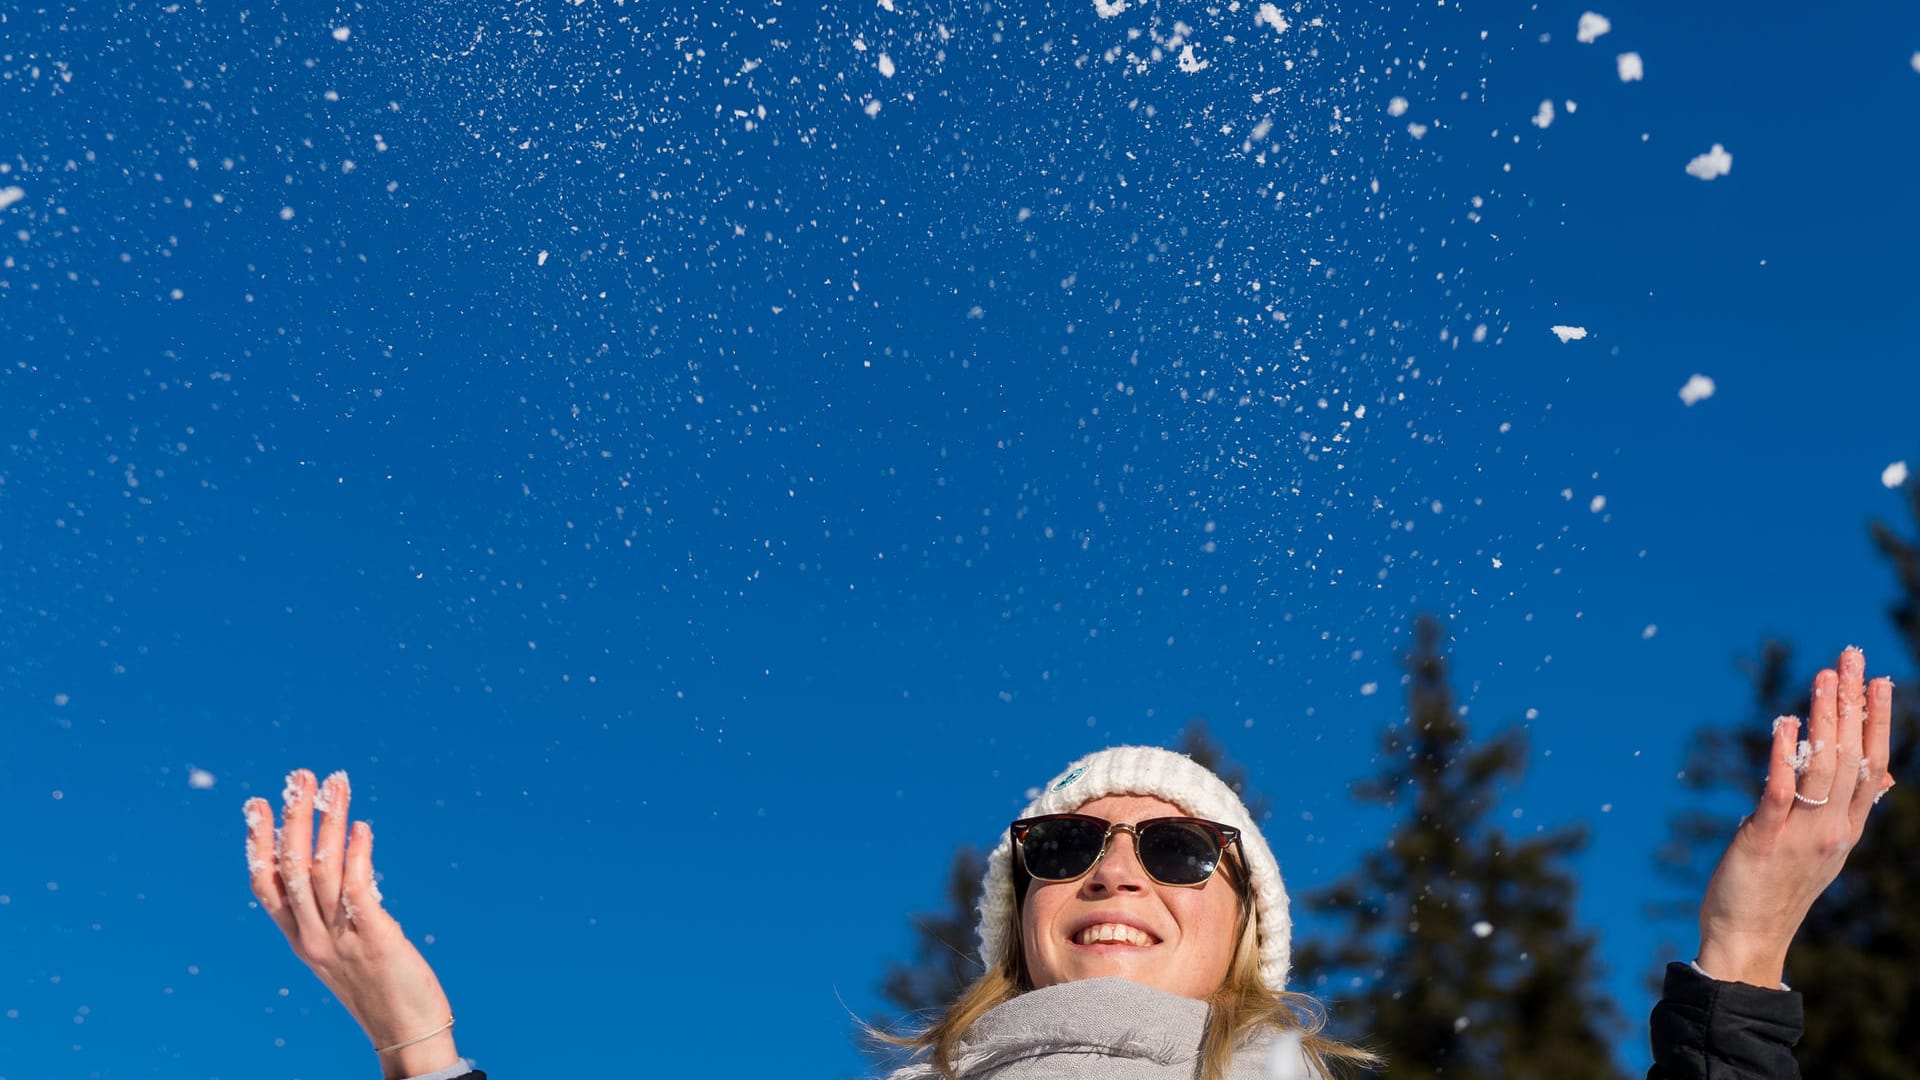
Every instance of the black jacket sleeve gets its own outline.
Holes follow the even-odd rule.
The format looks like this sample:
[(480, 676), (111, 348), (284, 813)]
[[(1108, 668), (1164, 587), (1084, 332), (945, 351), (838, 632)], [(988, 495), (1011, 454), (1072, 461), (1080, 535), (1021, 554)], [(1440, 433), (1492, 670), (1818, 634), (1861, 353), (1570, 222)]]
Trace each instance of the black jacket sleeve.
[(1797, 992), (1766, 989), (1736, 982), (1719, 982), (1701, 974), (1690, 965), (1676, 962), (1667, 967), (1662, 998), (1653, 1011), (1650, 1022), (1653, 1062), (1647, 1080), (1799, 1080), (1800, 1071), (1791, 1049), (1803, 1033), (1803, 999)]

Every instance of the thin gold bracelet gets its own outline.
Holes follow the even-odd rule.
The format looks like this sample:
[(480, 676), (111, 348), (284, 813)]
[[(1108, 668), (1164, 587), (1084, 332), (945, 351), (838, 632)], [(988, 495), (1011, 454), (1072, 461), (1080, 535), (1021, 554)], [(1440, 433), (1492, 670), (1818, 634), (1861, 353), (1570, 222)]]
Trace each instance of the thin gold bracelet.
[(450, 1016), (446, 1022), (432, 1030), (416, 1037), (399, 1042), (383, 1048), (376, 1048), (375, 1053), (379, 1055), (409, 1047), (428, 1040), (452, 1028), (454, 1024), (454, 1017)]

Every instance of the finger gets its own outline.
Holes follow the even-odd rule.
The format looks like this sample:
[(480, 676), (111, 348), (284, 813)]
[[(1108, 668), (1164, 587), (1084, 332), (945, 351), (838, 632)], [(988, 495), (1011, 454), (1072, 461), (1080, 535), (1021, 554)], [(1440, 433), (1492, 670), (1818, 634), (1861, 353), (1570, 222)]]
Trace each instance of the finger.
[(1810, 749), (1805, 768), (1798, 785), (1798, 791), (1808, 799), (1817, 803), (1829, 797), (1834, 785), (1837, 755), (1835, 749), (1836, 732), (1838, 725), (1836, 695), (1838, 676), (1833, 669), (1824, 669), (1816, 675), (1812, 690), (1811, 710), (1807, 727)]
[(247, 825), (246, 854), (252, 891), (260, 905), (290, 938), (294, 931), (291, 915), (276, 865), (273, 814), (269, 804), (262, 798), (255, 797), (244, 802), (243, 811)]
[(346, 839), (349, 806), (351, 795), (347, 773), (337, 770), (321, 784), (314, 805), (319, 814), (318, 838), (314, 850), (311, 874), (314, 893), (321, 917), (328, 925), (333, 925), (339, 916), (341, 908), (342, 861)]
[(380, 893), (374, 879), (371, 857), (373, 842), (373, 832), (370, 825), (363, 821), (353, 824), (345, 858), (345, 871), (342, 894), (347, 919), (363, 927), (371, 920), (385, 917)]
[(312, 824), (316, 779), (310, 770), (298, 769), (288, 775), (283, 794), (283, 821), (279, 859), (280, 877), (298, 929), (303, 937), (311, 935), (315, 940), (325, 935), (326, 923), (321, 917), (315, 898), (311, 878), (313, 832)]
[(1797, 779), (1794, 764), (1800, 720), (1791, 716), (1782, 716), (1774, 721), (1773, 734), (1766, 785), (1759, 805), (1750, 819), (1752, 825), (1764, 836), (1778, 834), (1794, 805), (1794, 793)]
[(1863, 651), (1850, 645), (1842, 653), (1838, 662), (1838, 723), (1835, 764), (1835, 781), (1828, 795), (1837, 803), (1850, 806), (1854, 791), (1859, 781), (1859, 765), (1863, 758), (1862, 745), (1866, 708)]
[(1874, 680), (1867, 687), (1863, 746), (1865, 755), (1858, 770), (1859, 778), (1851, 797), (1850, 817), (1855, 829), (1856, 841), (1863, 830), (1868, 812), (1891, 783), (1887, 774), (1890, 757), (1890, 738), (1893, 687), (1891, 679), (1883, 677)]

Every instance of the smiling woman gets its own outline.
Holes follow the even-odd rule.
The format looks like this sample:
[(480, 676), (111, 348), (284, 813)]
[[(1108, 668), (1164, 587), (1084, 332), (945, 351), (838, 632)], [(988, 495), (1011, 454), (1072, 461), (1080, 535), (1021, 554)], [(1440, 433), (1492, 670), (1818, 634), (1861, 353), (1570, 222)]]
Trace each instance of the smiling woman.
[(1328, 1071), (1333, 1064), (1377, 1065), (1375, 1054), (1321, 1036), (1324, 1014), (1312, 998), (1284, 990), (1291, 952), (1291, 918), (1278, 863), (1240, 798), (1215, 774), (1181, 754), (1154, 747), (1115, 747), (1076, 761), (1044, 788), (988, 859), (979, 930), (985, 972), (938, 1021), (920, 1034), (891, 1040), (923, 1051), (928, 1059), (896, 1072), (895, 1078), (1018, 1076), (1022, 1059), (1051, 1058), (1048, 1075), (1069, 1075), (1074, 1061), (1102, 1076), (1282, 1077)]

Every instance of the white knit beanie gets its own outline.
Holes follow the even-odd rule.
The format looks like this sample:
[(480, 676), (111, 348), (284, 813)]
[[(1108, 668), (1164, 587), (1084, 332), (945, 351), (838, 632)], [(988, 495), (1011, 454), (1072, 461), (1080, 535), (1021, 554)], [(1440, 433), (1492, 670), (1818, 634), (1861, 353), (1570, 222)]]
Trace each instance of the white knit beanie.
[[(1257, 922), (1261, 980), (1272, 991), (1284, 990), (1290, 966), (1291, 924), (1288, 901), (1277, 861), (1239, 796), (1214, 773), (1185, 755), (1158, 747), (1120, 746), (1101, 750), (1075, 761), (1045, 786), (1019, 818), (1073, 812), (1083, 805), (1106, 796), (1122, 794), (1156, 797), (1179, 807), (1189, 815), (1235, 827), (1250, 875)], [(1013, 881), (1011, 837), (1004, 832), (988, 860), (979, 912), (978, 934), (983, 962), (991, 969), (1004, 959), (1011, 936), (1019, 932)]]

